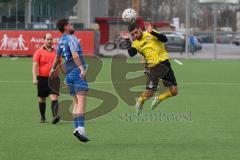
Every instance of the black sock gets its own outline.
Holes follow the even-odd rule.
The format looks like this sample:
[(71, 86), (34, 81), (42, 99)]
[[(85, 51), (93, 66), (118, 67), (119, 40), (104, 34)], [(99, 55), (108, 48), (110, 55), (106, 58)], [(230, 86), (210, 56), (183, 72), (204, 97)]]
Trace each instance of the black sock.
[(45, 116), (46, 107), (46, 103), (39, 102), (39, 109), (41, 116), (42, 119), (46, 119)]
[(58, 114), (58, 102), (59, 101), (55, 100), (51, 102), (51, 106), (52, 112), (53, 117), (56, 117)]

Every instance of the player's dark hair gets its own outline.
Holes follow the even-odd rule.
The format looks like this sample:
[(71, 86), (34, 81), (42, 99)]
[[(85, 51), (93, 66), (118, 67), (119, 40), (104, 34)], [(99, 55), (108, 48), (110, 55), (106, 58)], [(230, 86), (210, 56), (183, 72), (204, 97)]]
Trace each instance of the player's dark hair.
[(128, 29), (129, 32), (133, 31), (134, 29), (138, 29), (139, 27), (139, 26), (136, 22), (134, 23), (129, 24)]
[(57, 25), (58, 30), (62, 33), (64, 33), (64, 27), (69, 24), (69, 20), (67, 19), (62, 19), (58, 21), (56, 25)]

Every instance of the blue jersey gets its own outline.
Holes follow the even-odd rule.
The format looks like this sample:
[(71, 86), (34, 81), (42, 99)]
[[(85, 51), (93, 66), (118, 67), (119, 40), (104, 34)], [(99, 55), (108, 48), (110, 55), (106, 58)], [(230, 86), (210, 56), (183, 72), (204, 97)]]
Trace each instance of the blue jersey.
[(60, 38), (57, 49), (57, 54), (61, 56), (65, 59), (65, 66), (67, 74), (71, 73), (74, 70), (78, 69), (78, 67), (75, 63), (73, 59), (72, 54), (73, 52), (77, 52), (79, 58), (82, 63), (83, 66), (86, 70), (87, 65), (86, 64), (83, 56), (82, 49), (78, 40), (74, 35), (65, 34)]

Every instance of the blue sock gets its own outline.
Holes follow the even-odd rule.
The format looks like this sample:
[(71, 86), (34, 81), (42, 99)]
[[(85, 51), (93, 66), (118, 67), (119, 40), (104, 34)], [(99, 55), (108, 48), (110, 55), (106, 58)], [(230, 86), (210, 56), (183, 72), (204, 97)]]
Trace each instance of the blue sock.
[(77, 118), (74, 119), (74, 124), (76, 130), (78, 127), (78, 121), (75, 119)]
[(74, 120), (75, 128), (82, 127), (84, 127), (84, 116), (78, 116), (80, 117), (76, 117)]

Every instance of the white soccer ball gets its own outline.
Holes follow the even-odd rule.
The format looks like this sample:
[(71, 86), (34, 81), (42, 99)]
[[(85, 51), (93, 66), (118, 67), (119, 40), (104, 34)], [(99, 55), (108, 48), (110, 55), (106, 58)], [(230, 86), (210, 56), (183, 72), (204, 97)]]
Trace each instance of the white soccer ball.
[(123, 22), (124, 21), (130, 23), (132, 23), (136, 21), (137, 17), (137, 13), (134, 9), (128, 8), (130, 9), (125, 9), (122, 15)]

